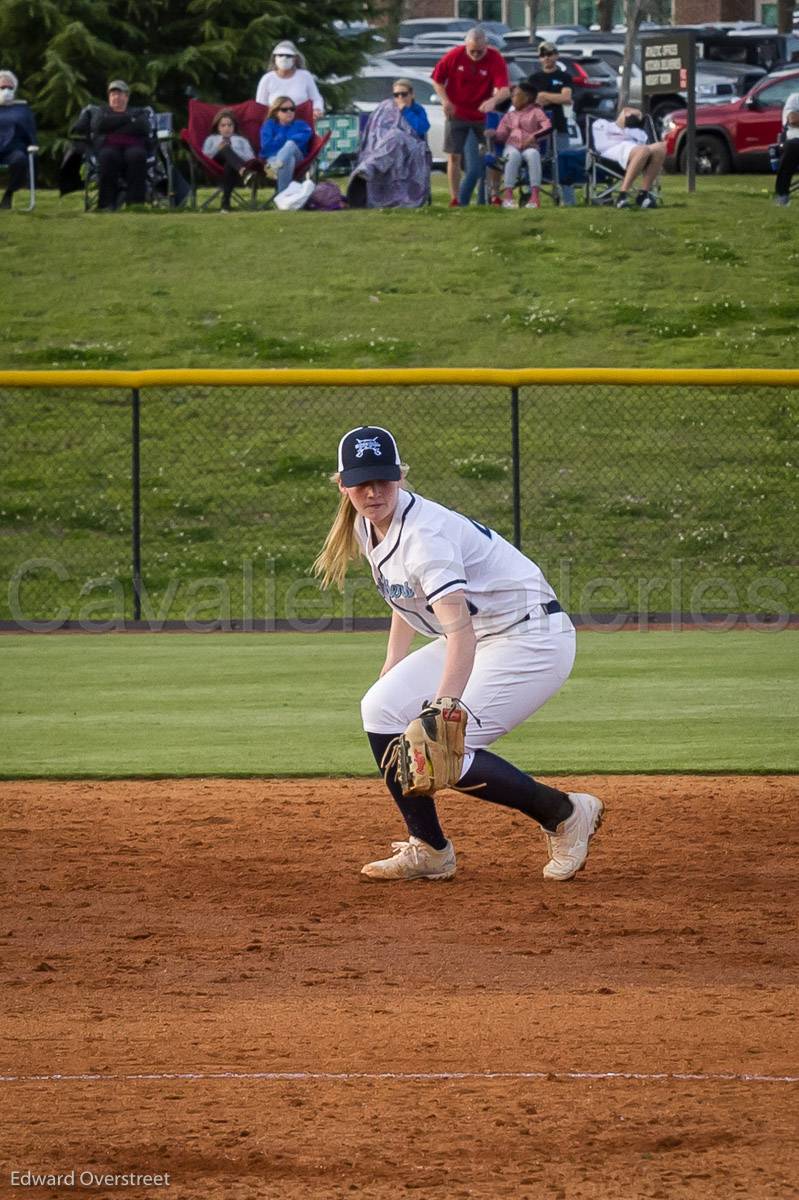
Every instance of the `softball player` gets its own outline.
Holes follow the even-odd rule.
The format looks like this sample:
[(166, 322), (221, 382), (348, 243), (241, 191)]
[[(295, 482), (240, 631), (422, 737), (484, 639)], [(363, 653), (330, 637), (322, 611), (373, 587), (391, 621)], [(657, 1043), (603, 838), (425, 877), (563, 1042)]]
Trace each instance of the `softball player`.
[[(432, 697), (457, 697), (473, 715), (466, 730), (466, 752), (458, 789), (474, 789), (474, 797), (520, 811), (539, 823), (546, 836), (549, 858), (542, 872), (547, 880), (568, 880), (584, 867), (591, 839), (601, 820), (604, 805), (592, 794), (563, 792), (538, 782), (486, 748), (521, 723), (556, 693), (571, 672), (575, 654), (575, 630), (538, 567), (492, 529), (402, 487), (405, 471), (393, 435), (380, 427), (363, 426), (346, 433), (339, 443), (337, 481), (341, 495), (338, 512), (314, 568), (325, 586), (342, 585), (349, 562), (361, 554), (368, 560), (377, 587), (393, 611), (386, 656), (379, 678), (362, 699), (362, 722), (378, 765), (390, 744)], [(442, 831), (431, 796), (404, 796), (396, 779), (390, 774), (385, 781), (408, 827), (409, 841), (393, 843), (394, 856), (364, 865), (362, 873), (373, 880), (451, 879), (456, 869), (455, 850)], [(433, 640), (410, 654), (416, 632)]]

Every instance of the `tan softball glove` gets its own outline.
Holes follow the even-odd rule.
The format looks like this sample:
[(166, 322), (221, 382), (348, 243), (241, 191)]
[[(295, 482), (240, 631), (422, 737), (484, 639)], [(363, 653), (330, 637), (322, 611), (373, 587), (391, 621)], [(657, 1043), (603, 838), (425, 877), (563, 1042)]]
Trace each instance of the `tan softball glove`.
[(456, 786), (462, 772), (467, 712), (457, 698), (443, 697), (425, 704), (422, 711), (390, 745), (381, 765), (386, 776), (393, 771), (401, 786), (403, 794), (407, 796), (433, 795), (437, 789)]

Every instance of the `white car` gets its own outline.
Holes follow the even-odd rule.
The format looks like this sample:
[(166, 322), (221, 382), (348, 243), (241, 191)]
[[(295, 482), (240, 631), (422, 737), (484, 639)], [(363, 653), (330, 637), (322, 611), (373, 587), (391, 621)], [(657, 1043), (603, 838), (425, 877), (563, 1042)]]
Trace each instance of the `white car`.
[(434, 164), (443, 165), (446, 160), (443, 147), (445, 118), (442, 105), (433, 87), (429, 73), (416, 69), (408, 68), (404, 69), (388, 61), (382, 63), (375, 61), (364, 67), (351, 84), (351, 103), (358, 112), (371, 113), (380, 102), (391, 97), (393, 82), (399, 78), (406, 78), (413, 84), (415, 100), (425, 108), (430, 124), (427, 138)]

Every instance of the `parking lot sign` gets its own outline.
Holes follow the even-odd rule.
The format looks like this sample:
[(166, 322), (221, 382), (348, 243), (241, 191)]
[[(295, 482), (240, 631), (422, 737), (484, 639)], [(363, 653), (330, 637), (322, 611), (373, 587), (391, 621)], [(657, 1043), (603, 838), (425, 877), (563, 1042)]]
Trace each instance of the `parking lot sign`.
[(688, 192), (695, 191), (695, 133), (696, 127), (695, 108), (696, 96), (695, 81), (696, 49), (694, 32), (643, 34), (640, 39), (641, 48), (642, 94), (646, 104), (647, 97), (661, 93), (685, 92), (687, 99), (687, 116), (686, 141)]

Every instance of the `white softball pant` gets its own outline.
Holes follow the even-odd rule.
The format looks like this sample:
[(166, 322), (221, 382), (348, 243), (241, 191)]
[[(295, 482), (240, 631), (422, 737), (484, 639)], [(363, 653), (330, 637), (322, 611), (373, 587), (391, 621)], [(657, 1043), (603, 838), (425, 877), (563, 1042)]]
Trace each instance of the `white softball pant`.
[[(558, 691), (571, 672), (575, 656), (576, 640), (574, 628), (565, 614), (558, 613), (542, 619), (532, 628), (478, 641), (473, 669), (461, 700), (481, 722), (470, 719), (467, 725), (463, 775), (469, 770), (475, 750), (486, 747), (527, 719)], [(373, 733), (395, 734), (403, 730), (420, 711), (425, 701), (435, 698), (444, 663), (447, 639), (440, 637), (409, 655), (375, 683), (364, 696), (361, 705), (364, 731)]]

